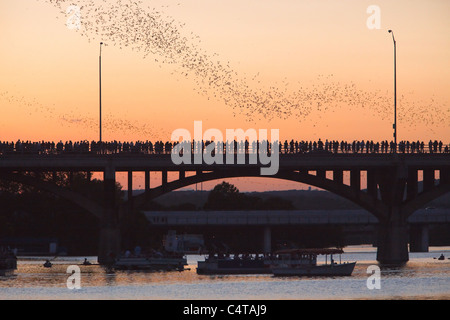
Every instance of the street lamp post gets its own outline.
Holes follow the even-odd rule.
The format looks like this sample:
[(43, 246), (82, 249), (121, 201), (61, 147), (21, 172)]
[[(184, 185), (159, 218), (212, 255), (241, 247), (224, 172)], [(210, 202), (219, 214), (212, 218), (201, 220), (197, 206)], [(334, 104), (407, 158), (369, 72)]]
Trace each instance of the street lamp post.
[(99, 140), (101, 143), (102, 139), (102, 99), (101, 84), (102, 86), (101, 79), (101, 50), (103, 43), (104, 42), (100, 42), (100, 46), (99, 63)]
[(394, 46), (394, 122), (393, 126), (394, 132), (393, 136), (394, 136), (395, 149), (397, 149), (397, 101), (396, 82), (396, 42), (393, 31), (392, 30), (388, 30), (389, 33), (392, 33), (392, 37)]

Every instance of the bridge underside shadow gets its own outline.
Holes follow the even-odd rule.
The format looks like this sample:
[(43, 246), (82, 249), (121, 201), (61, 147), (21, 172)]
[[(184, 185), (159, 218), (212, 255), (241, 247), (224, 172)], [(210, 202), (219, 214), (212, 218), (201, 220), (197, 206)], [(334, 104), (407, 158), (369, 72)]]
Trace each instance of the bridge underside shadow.
[(56, 195), (72, 203), (96, 217), (100, 228), (99, 251), (99, 262), (104, 263), (109, 262), (110, 253), (118, 253), (120, 249), (120, 230), (118, 224), (118, 208), (114, 205), (116, 196), (111, 197), (112, 192), (115, 196), (115, 181), (111, 187), (111, 183), (107, 184), (105, 182), (104, 191), (105, 199), (103, 205), (86, 197), (70, 188), (71, 183), (66, 181), (66, 185), (56, 183), (55, 181), (43, 179), (42, 175), (38, 174), (20, 173), (0, 173), (0, 180), (8, 182), (14, 182)]
[[(383, 264), (403, 264), (409, 260), (408, 251), (408, 226), (407, 219), (412, 213), (430, 201), (450, 191), (450, 180), (448, 168), (439, 172), (440, 180), (435, 179), (435, 170), (424, 170), (424, 178), (423, 189), (419, 193), (418, 169), (405, 170), (401, 167), (393, 167), (382, 170), (365, 170), (367, 175), (367, 188), (361, 189), (361, 169), (349, 170), (350, 184), (344, 184), (344, 170), (331, 170), (332, 174), (327, 174), (327, 170), (313, 170), (313, 172), (304, 170), (281, 170), (275, 175), (266, 177), (303, 183), (329, 191), (349, 200), (370, 212), (379, 220), (378, 233), (378, 242), (377, 260)], [(230, 170), (196, 171), (195, 175), (186, 177), (184, 171), (179, 171), (179, 179), (169, 182), (167, 180), (167, 173), (163, 176), (162, 183), (159, 187), (150, 188), (146, 178), (146, 191), (139, 195), (130, 197), (129, 204), (139, 208), (147, 202), (167, 193), (194, 184), (221, 179), (243, 177), (261, 177), (258, 169), (244, 168)]]
[[(306, 165), (297, 160), (288, 165), (281, 165), (277, 174), (263, 177), (303, 183), (329, 191), (349, 200), (373, 214), (379, 222), (377, 261), (384, 264), (400, 264), (408, 261), (408, 242), (407, 219), (416, 210), (422, 207), (428, 202), (450, 191), (450, 166), (446, 160), (437, 165), (432, 162), (418, 162), (414, 165), (408, 165), (403, 161), (382, 161), (380, 165), (372, 161), (360, 161), (347, 165), (344, 160), (337, 166), (334, 158), (325, 164), (310, 162)], [(99, 263), (107, 263), (111, 255), (120, 253), (120, 218), (134, 209), (139, 209), (147, 202), (174, 190), (198, 183), (221, 179), (244, 177), (261, 177), (259, 167), (250, 165), (246, 166), (172, 166), (170, 171), (166, 166), (156, 166), (144, 163), (138, 167), (126, 166), (119, 167), (111, 160), (103, 167), (97, 166), (95, 171), (103, 171), (104, 197), (102, 204), (95, 203), (63, 186), (59, 186), (49, 181), (41, 181), (39, 175), (20, 174), (16, 169), (9, 171), (4, 170), (0, 172), (0, 179), (27, 184), (59, 195), (69, 200), (95, 215), (100, 220)], [(122, 204), (117, 201), (116, 190), (116, 172), (128, 172), (128, 201)], [(132, 179), (134, 171), (145, 171), (145, 192), (136, 196), (132, 195), (133, 188)], [(160, 172), (162, 177), (161, 186), (150, 187), (150, 172)], [(168, 182), (168, 172), (178, 172), (178, 179)], [(75, 172), (87, 172), (87, 166), (71, 169)], [(33, 171), (40, 172), (51, 172), (48, 166)], [(186, 172), (194, 172), (194, 175), (187, 176)], [(66, 168), (62, 172), (71, 170)], [(419, 177), (423, 179), (419, 184)]]

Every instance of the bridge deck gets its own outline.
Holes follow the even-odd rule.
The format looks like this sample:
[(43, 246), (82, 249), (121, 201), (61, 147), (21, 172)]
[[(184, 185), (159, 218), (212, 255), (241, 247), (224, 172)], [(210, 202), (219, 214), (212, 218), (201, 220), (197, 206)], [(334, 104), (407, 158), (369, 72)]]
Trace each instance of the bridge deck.
[[(227, 163), (224, 157), (224, 164), (187, 164), (175, 165), (171, 160), (170, 154), (111, 154), (103, 155), (86, 153), (86, 154), (37, 155), (27, 154), (9, 154), (0, 156), (0, 170), (10, 171), (15, 170), (38, 170), (47, 171), (58, 170), (103, 171), (107, 168), (113, 168), (117, 171), (138, 171), (153, 170), (158, 171), (165, 170), (169, 171), (190, 170), (212, 170), (218, 168), (260, 168), (261, 164), (248, 164), (248, 153), (245, 164), (237, 164), (236, 154), (234, 164)], [(279, 168), (294, 169), (301, 167), (307, 169), (323, 169), (327, 170), (340, 169), (348, 170), (391, 166), (401, 163), (419, 168), (434, 167), (448, 167), (450, 162), (450, 154), (364, 154), (279, 154)]]

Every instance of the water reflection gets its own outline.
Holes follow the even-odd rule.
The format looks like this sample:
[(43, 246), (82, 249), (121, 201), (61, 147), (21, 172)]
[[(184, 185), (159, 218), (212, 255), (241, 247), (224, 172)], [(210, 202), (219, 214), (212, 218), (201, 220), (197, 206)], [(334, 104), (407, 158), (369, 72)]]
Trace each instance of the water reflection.
[[(95, 263), (91, 265), (83, 265), (84, 257), (67, 257), (54, 259), (52, 268), (43, 268), (44, 258), (29, 259), (19, 259), (18, 268), (13, 276), (0, 278), (0, 298), (30, 299), (90, 299), (94, 298), (107, 299), (272, 299), (343, 299), (387, 298), (394, 299), (417, 297), (438, 298), (450, 298), (450, 260), (439, 261), (432, 258), (438, 255), (436, 251), (427, 253), (410, 253), (410, 262), (400, 267), (381, 266), (382, 290), (367, 290), (366, 283), (368, 276), (367, 269), (370, 265), (377, 264), (375, 260), (376, 252), (372, 250), (368, 252), (359, 249), (342, 255), (342, 261), (358, 261), (351, 277), (312, 277), (280, 278), (269, 275), (196, 275), (197, 260), (203, 259), (198, 256), (188, 257), (188, 270), (164, 272), (154, 271), (111, 271)], [(81, 271), (81, 290), (69, 292), (66, 286), (68, 276), (67, 266), (77, 264)], [(450, 248), (447, 248), (446, 256), (450, 256)], [(93, 256), (89, 261), (96, 261)], [(439, 248), (439, 255), (443, 250)]]

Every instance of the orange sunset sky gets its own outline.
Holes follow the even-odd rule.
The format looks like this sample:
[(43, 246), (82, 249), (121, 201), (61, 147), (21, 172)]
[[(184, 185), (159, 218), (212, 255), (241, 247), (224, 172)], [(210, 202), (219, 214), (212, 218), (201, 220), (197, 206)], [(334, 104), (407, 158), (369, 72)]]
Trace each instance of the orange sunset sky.
[[(397, 46), (398, 140), (437, 139), (449, 144), (450, 103), (450, 0), (409, 1), (239, 0), (217, 1), (205, 0), (147, 1), (107, 0), (101, 1), (1, 0), (0, 5), (0, 140), (98, 140), (99, 81), (98, 72), (99, 41), (107, 43), (102, 50), (102, 80), (103, 140), (168, 140), (173, 130), (181, 128), (192, 130), (195, 119), (203, 121), (203, 129), (211, 128), (280, 129), (280, 139), (391, 140), (393, 131), (393, 40), (387, 29), (394, 29)], [(380, 8), (380, 29), (368, 29), (367, 21), (373, 13), (366, 10), (371, 4)], [(72, 29), (74, 11), (66, 11), (71, 4), (80, 7), (80, 29)], [(262, 182), (252, 188), (258, 190), (268, 185)], [(294, 184), (285, 183), (285, 188), (293, 188)]]

